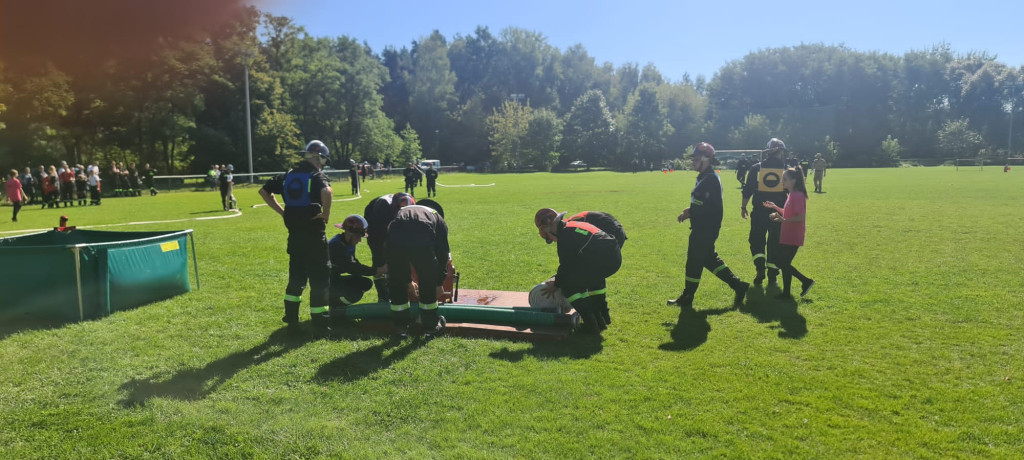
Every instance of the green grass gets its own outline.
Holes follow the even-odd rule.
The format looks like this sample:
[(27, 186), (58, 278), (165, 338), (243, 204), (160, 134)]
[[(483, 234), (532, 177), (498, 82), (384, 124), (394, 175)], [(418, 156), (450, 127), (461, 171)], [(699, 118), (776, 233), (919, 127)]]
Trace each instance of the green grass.
[[(807, 241), (794, 264), (819, 282), (806, 301), (786, 305), (753, 293), (744, 311), (727, 309), (732, 298), (726, 286), (707, 273), (696, 300), (697, 312), (677, 323), (678, 311), (663, 304), (681, 292), (687, 228), (674, 220), (687, 202), (695, 173), (445, 175), (442, 184), (495, 183), (493, 187), (439, 188), (451, 230), (451, 245), (463, 288), (525, 290), (554, 272), (556, 253), (537, 236), (531, 220), (536, 208), (609, 211), (623, 222), (628, 234), (622, 269), (608, 281), (614, 323), (601, 340), (579, 335), (557, 345), (446, 337), (427, 343), (411, 340), (398, 345), (371, 334), (319, 342), (284, 335), (280, 318), (286, 276), (285, 231), (277, 215), (261, 206), (254, 187), (236, 187), (243, 214), (235, 218), (117, 227), (117, 231), (194, 228), (202, 290), (89, 322), (43, 327), (4, 320), (0, 334), (0, 458), (308, 458), (685, 458), (689, 457), (774, 458), (1017, 458), (1024, 449), (1024, 338), (1024, 246), (1019, 227), (1024, 220), (1024, 175), (992, 169), (956, 172), (952, 167), (831, 171), (823, 193), (810, 196)], [(107, 199), (101, 207), (22, 211), (18, 225), (0, 218), (0, 232), (54, 226), (61, 212), (80, 225), (222, 216), (215, 192), (178, 192), (151, 197)], [(753, 276), (735, 180), (724, 172), (726, 217), (717, 248), (722, 258), (746, 281)], [(333, 221), (359, 211), (372, 196), (400, 191), (400, 182), (369, 181), (362, 200), (335, 203)], [(348, 183), (338, 183), (338, 198), (347, 197)]]

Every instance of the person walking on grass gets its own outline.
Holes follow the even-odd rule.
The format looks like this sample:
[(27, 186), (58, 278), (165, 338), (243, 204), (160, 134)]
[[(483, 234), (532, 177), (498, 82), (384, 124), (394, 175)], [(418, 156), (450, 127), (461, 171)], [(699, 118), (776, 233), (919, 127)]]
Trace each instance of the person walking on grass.
[(823, 179), (826, 173), (827, 165), (826, 161), (822, 157), (821, 153), (817, 153), (813, 162), (812, 167), (814, 171), (814, 185), (816, 193), (823, 193), (822, 186)]
[[(329, 251), (325, 231), (330, 216), (333, 193), (329, 179), (321, 170), (330, 162), (329, 150), (320, 140), (309, 142), (303, 152), (305, 159), (286, 173), (272, 178), (258, 192), (269, 207), (282, 216), (288, 232), (287, 249), (289, 256), (289, 278), (284, 299), (285, 314), (282, 320), (292, 328), (298, 324), (298, 316), (302, 294), (308, 281), (310, 289), (310, 311), (314, 337), (325, 338), (330, 335), (329, 318), (330, 276)], [(285, 202), (283, 208), (274, 195), (281, 195)]]
[(783, 286), (782, 291), (776, 298), (785, 300), (792, 299), (791, 288), (792, 278), (796, 277), (802, 284), (800, 296), (804, 297), (815, 284), (814, 280), (805, 276), (793, 266), (792, 262), (798, 250), (804, 243), (806, 229), (805, 225), (807, 194), (804, 177), (800, 171), (795, 169), (788, 169), (783, 173), (782, 181), (784, 188), (790, 192), (783, 208), (770, 201), (764, 201), (763, 207), (776, 211), (769, 216), (772, 221), (781, 223), (781, 229), (778, 256), (776, 260), (783, 275)]
[(685, 289), (677, 299), (667, 301), (668, 305), (675, 305), (685, 309), (692, 309), (694, 296), (699, 286), (703, 270), (707, 269), (728, 285), (735, 292), (733, 306), (740, 306), (750, 286), (735, 276), (718, 255), (715, 249), (715, 244), (720, 232), (723, 215), (723, 189), (720, 178), (714, 169), (715, 150), (712, 145), (702, 141), (694, 148), (693, 159), (693, 167), (698, 173), (696, 184), (691, 193), (690, 204), (677, 218), (679, 224), (689, 220), (691, 225), (685, 265)]
[(27, 197), (23, 190), (21, 181), (18, 178), (18, 172), (13, 169), (7, 174), (7, 179), (5, 183), (5, 189), (7, 196), (13, 207), (13, 211), (12, 222), (18, 222), (17, 217), (23, 203), (27, 202)]
[(748, 240), (756, 274), (753, 283), (760, 287), (767, 276), (769, 287), (777, 287), (778, 266), (776, 262), (776, 255), (779, 238), (779, 224), (768, 219), (770, 212), (757, 204), (769, 199), (778, 206), (786, 201), (786, 193), (781, 182), (781, 177), (786, 168), (783, 156), (787, 151), (783, 141), (775, 137), (768, 141), (766, 149), (763, 153), (763, 160), (749, 168), (742, 192), (741, 218), (748, 219), (747, 205), (753, 199), (754, 205), (750, 216), (750, 229)]

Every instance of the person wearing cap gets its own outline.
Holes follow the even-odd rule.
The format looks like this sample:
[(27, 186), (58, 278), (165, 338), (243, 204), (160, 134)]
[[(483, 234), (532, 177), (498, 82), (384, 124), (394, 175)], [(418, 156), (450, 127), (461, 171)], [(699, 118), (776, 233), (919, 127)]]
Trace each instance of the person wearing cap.
[[(287, 251), (289, 255), (289, 278), (284, 300), (285, 314), (282, 320), (290, 326), (298, 325), (298, 315), (302, 294), (308, 281), (310, 289), (310, 313), (315, 337), (324, 337), (329, 335), (330, 262), (325, 231), (330, 216), (333, 193), (328, 177), (321, 171), (330, 160), (329, 150), (323, 142), (316, 140), (309, 143), (303, 152), (305, 159), (287, 172), (270, 179), (258, 192), (269, 207), (282, 216), (288, 232)], [(281, 195), (284, 200), (284, 208), (277, 200), (276, 195)]]
[(367, 244), (371, 251), (372, 265), (375, 269), (383, 269), (383, 274), (374, 275), (374, 286), (377, 292), (378, 302), (386, 302), (390, 301), (389, 283), (387, 279), (387, 262), (386, 243), (388, 226), (394, 218), (397, 207), (393, 207), (393, 202), (401, 203), (412, 198), (408, 193), (401, 193), (384, 195), (374, 199), (364, 208), (364, 216), (368, 223)]
[(554, 279), (546, 282), (547, 286), (540, 291), (545, 297), (554, 298), (557, 289), (580, 315), (583, 329), (592, 333), (601, 333), (611, 322), (606, 300), (606, 279), (618, 271), (622, 261), (618, 243), (614, 237), (592, 224), (582, 221), (562, 221), (564, 213), (560, 214), (549, 208), (543, 208), (535, 214), (535, 224), (541, 237), (546, 241), (557, 243), (559, 265)]
[(443, 334), (446, 323), (445, 318), (438, 315), (438, 299), (443, 297), (443, 284), (446, 274), (449, 255), (448, 228), (444, 219), (438, 211), (428, 206), (416, 205), (414, 198), (401, 199), (397, 197), (392, 201), (396, 210), (394, 220), (388, 225), (386, 242), (389, 286), (392, 313), (399, 338), (405, 338), (412, 319), (410, 310), (409, 287), (412, 282), (411, 268), (416, 271), (418, 282), (417, 290), (421, 321), (428, 339)]
[(695, 146), (692, 161), (694, 170), (698, 171), (696, 183), (690, 194), (690, 205), (676, 218), (680, 224), (689, 220), (691, 228), (688, 244), (685, 268), (685, 286), (683, 292), (677, 299), (668, 301), (668, 305), (677, 305), (684, 309), (692, 309), (694, 296), (699, 286), (703, 270), (707, 268), (734, 291), (734, 306), (741, 305), (750, 285), (736, 277), (718, 255), (715, 249), (715, 243), (720, 233), (723, 216), (723, 189), (721, 181), (714, 168), (715, 151), (712, 145), (703, 141)]
[(413, 163), (409, 163), (407, 167), (403, 170), (403, 174), (405, 182), (405, 192), (410, 194), (411, 196), (415, 196), (414, 190), (416, 186), (422, 179), (422, 174), (419, 170)]
[(374, 268), (360, 263), (356, 256), (356, 247), (365, 236), (369, 225), (364, 217), (357, 214), (349, 215), (342, 223), (335, 224), (335, 227), (344, 230), (339, 234), (334, 236), (328, 243), (331, 266), (330, 291), (330, 313), (331, 321), (336, 324), (345, 319), (345, 307), (357, 303), (365, 293), (373, 287), (372, 277), (384, 274), (384, 267)]
[(826, 161), (822, 157), (821, 153), (816, 153), (812, 164), (812, 168), (814, 171), (814, 188), (816, 193), (823, 193), (822, 186), (823, 179), (826, 173), (827, 165)]
[[(784, 206), (787, 195), (782, 183), (782, 175), (787, 168), (782, 156), (787, 152), (784, 142), (774, 137), (768, 141), (766, 150), (762, 152), (763, 160), (752, 166), (748, 172), (742, 191), (741, 218), (748, 219), (748, 203), (752, 200), (758, 204), (769, 201), (779, 206)], [(753, 281), (755, 285), (761, 286), (767, 276), (770, 286), (777, 286), (778, 266), (775, 261), (778, 254), (780, 223), (770, 221), (770, 210), (760, 205), (755, 205), (752, 212), (749, 216), (751, 225), (748, 239), (750, 250), (756, 270), (756, 275)]]

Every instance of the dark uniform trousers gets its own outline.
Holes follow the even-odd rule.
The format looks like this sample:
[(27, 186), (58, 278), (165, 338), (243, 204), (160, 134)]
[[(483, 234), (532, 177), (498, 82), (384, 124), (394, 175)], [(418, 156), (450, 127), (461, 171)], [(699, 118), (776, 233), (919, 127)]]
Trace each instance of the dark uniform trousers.
[(389, 243), (387, 248), (388, 258), (388, 276), (393, 316), (396, 324), (400, 329), (408, 326), (411, 321), (411, 312), (408, 307), (409, 301), (407, 286), (412, 279), (410, 266), (416, 270), (418, 281), (418, 293), (422, 326), (427, 330), (432, 330), (438, 323), (436, 288), (444, 281), (444, 276), (440, 269), (439, 263), (432, 246), (416, 246)]
[(616, 273), (621, 266), (622, 260), (615, 239), (596, 241), (601, 244), (588, 252), (589, 257), (585, 265), (587, 270), (570, 270), (558, 275), (558, 284), (563, 294), (580, 316), (584, 327), (591, 332), (597, 332), (607, 328), (611, 321), (606, 294), (606, 279)]
[[(773, 222), (768, 218), (770, 214), (765, 207), (765, 212), (751, 212), (751, 226), (748, 240), (750, 245), (750, 250), (757, 273), (757, 278), (763, 278), (766, 270), (770, 281), (774, 283), (779, 272), (777, 261), (779, 247), (779, 240), (781, 229), (781, 223)], [(754, 206), (763, 207), (761, 203), (754, 203)]]
[(685, 269), (685, 286), (683, 298), (692, 299), (698, 287), (704, 269), (710, 271), (733, 289), (739, 288), (741, 283), (740, 279), (734, 275), (717, 253), (714, 246), (719, 234), (719, 229), (692, 229), (689, 236)]
[(308, 281), (310, 292), (310, 313), (315, 316), (328, 313), (330, 301), (330, 267), (328, 245), (324, 232), (318, 235), (306, 233), (294, 234), (290, 232), (288, 241), (289, 265), (289, 280), (286, 288), (285, 303), (286, 313), (285, 322), (298, 322), (298, 312), (302, 294)]

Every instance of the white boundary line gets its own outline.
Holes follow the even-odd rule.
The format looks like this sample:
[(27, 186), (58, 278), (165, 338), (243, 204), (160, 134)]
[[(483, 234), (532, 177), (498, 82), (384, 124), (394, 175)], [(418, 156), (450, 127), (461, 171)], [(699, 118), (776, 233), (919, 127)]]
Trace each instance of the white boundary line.
[(438, 186), (450, 188), (457, 187), (488, 187), (497, 185), (495, 184), (497, 183), (485, 184), (479, 184), (481, 185), (475, 184), (453, 185), (447, 185), (439, 183), (437, 183)]
[[(241, 211), (237, 209), (228, 211), (232, 214), (222, 216), (202, 217), (181, 219), (157, 221), (148, 221), (132, 222), (109, 224), (86, 226), (76, 226), (76, 228), (86, 229), (89, 228), (98, 228), (122, 226), (156, 224), (195, 221), (214, 220), (232, 218), (238, 217), (242, 215)], [(1, 234), (36, 232), (43, 232), (51, 230), (53, 227), (40, 229), (29, 229), (0, 232)]]

